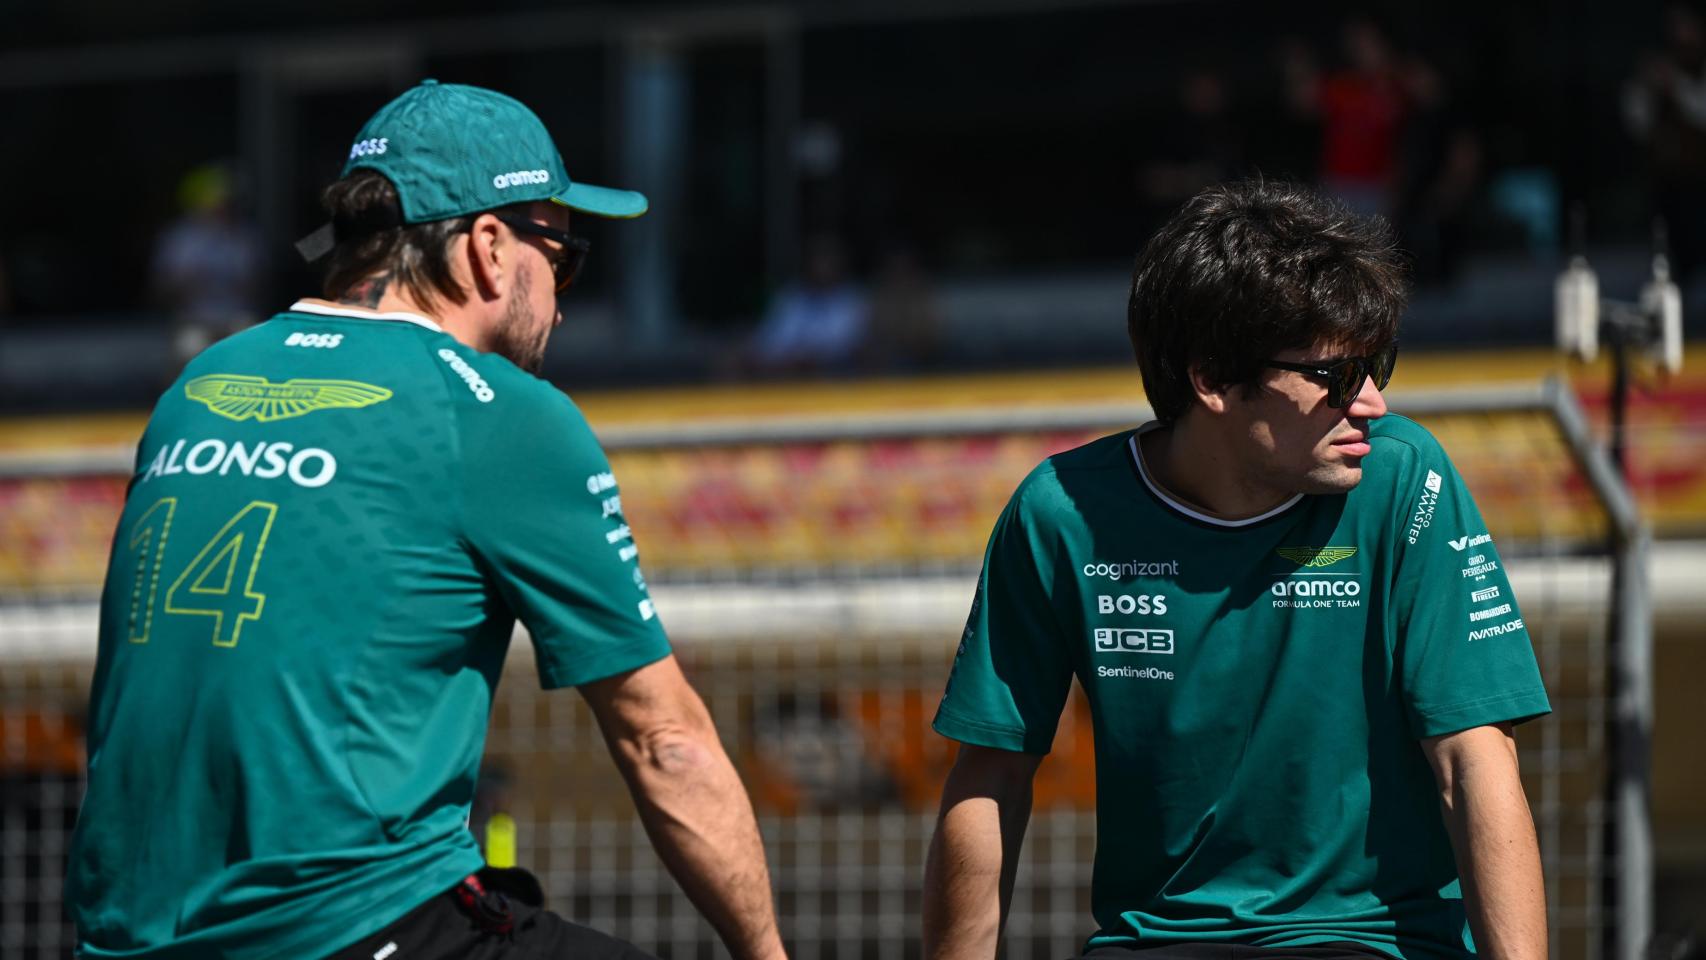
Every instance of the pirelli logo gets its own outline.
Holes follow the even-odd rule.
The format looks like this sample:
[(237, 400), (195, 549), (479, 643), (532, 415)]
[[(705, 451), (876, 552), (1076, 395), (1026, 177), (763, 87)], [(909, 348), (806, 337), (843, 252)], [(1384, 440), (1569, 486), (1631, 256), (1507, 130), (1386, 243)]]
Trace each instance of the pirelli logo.
[(1111, 628), (1095, 628), (1093, 632), (1094, 647), (1097, 652), (1143, 654), (1172, 654), (1175, 650), (1173, 629)]

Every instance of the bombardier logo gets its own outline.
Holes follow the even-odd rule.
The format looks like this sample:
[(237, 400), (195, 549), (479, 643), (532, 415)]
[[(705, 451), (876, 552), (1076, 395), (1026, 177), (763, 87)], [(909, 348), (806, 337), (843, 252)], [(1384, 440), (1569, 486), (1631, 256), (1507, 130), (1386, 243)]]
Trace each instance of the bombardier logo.
[(492, 181), (494, 187), (501, 190), (515, 186), (547, 184), (551, 179), (548, 171), (542, 169), (517, 171), (495, 175)]
[(1492, 608), (1472, 611), (1469, 614), (1469, 620), (1474, 623), (1511, 613), (1514, 607), (1509, 603), (1503, 603)]

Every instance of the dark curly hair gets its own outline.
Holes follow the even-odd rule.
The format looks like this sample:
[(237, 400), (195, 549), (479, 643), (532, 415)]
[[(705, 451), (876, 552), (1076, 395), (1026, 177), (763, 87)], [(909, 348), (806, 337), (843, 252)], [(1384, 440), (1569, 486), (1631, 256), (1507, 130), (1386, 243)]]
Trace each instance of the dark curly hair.
[(1218, 388), (1253, 385), (1275, 352), (1326, 345), (1349, 352), (1368, 352), (1394, 342), (1407, 297), (1406, 271), (1387, 224), (1379, 218), (1364, 219), (1296, 184), (1256, 179), (1207, 188), (1189, 201), (1150, 239), (1135, 261), (1128, 311), (1128, 330), (1149, 400), (1158, 419), (1170, 423), (1182, 416), (1196, 399), (1189, 373), (1194, 367)]
[(389, 274), (391, 281), (403, 285), (418, 303), (430, 304), (440, 297), (459, 305), (467, 298), (451, 271), (447, 250), (450, 238), (469, 229), (474, 218), (470, 216), (413, 224), (403, 223), (397, 191), (391, 181), (376, 171), (359, 169), (329, 185), (322, 193), (322, 203), (331, 219), (335, 244), (329, 256), (321, 289), (328, 300), (343, 300), (354, 285), (378, 273)]

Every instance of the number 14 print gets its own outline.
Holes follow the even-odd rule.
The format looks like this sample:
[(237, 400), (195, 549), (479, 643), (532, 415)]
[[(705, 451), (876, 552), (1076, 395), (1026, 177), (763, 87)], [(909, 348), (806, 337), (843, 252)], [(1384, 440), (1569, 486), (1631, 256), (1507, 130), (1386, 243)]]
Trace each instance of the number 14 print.
[[(266, 596), (252, 589), (277, 511), (277, 504), (254, 500), (234, 515), (199, 551), (166, 590), (163, 609), (166, 614), (213, 617), (213, 646), (236, 647), (244, 624), (262, 617)], [(137, 520), (127, 545), (138, 556), (130, 606), (128, 640), (138, 644), (147, 643), (152, 632), (165, 549), (177, 508), (177, 497), (167, 497), (156, 502)]]

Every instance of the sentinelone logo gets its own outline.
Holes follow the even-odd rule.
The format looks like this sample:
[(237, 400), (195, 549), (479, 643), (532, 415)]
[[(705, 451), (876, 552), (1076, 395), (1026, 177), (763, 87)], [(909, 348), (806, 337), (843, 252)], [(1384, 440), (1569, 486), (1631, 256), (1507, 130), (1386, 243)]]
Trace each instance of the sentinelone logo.
[(1127, 561), (1111, 563), (1088, 563), (1083, 566), (1082, 573), (1085, 577), (1105, 577), (1111, 580), (1117, 581), (1132, 577), (1158, 577), (1167, 576), (1176, 577), (1180, 575), (1180, 567), (1178, 559), (1167, 561)]

